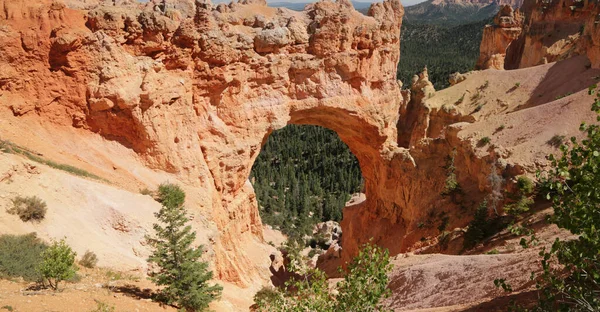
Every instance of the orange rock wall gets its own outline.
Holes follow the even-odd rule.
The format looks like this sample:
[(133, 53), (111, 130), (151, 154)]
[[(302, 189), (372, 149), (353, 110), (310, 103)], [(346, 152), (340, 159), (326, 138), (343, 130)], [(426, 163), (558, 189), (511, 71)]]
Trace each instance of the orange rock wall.
[(577, 55), (588, 55), (594, 67), (600, 66), (600, 60), (598, 50), (598, 43), (600, 39), (598, 31), (598, 14), (600, 10), (597, 1), (583, 0), (557, 0), (553, 1), (547, 0), (542, 1), (526, 0), (521, 8), (525, 18), (522, 35), (508, 48), (506, 59), (506, 69), (524, 68), (561, 60)]
[[(210, 195), (212, 202), (206, 204), (221, 235), (214, 240), (216, 276), (222, 280), (248, 286), (255, 279), (242, 245), (250, 238), (263, 236), (254, 190), (248, 180), (252, 165), (270, 133), (289, 124), (319, 125), (335, 130), (359, 160), (365, 184), (366, 201), (344, 210), (342, 259), (347, 260), (356, 254), (360, 245), (370, 240), (389, 248), (392, 254), (404, 251), (428, 232), (418, 228), (419, 222), (433, 218), (429, 214), (457, 209), (452, 200), (441, 196), (447, 174), (444, 168), (453, 149), (457, 150), (456, 165), (458, 178), (466, 193), (475, 199), (487, 190), (488, 160), (475, 157), (470, 143), (457, 140), (457, 129), (446, 129), (446, 125), (471, 118), (432, 108), (422, 103), (435, 92), (425, 72), (416, 77), (410, 91), (401, 91), (396, 79), (403, 8), (398, 0), (388, 0), (372, 5), (367, 16), (358, 13), (347, 0), (311, 4), (302, 12), (271, 8), (260, 1), (213, 5), (206, 0), (188, 1), (167, 1), (167, 7), (156, 1), (143, 5), (126, 3), (104, 6), (88, 1), (68, 1), (71, 9), (57, 2), (33, 4), (29, 1), (0, 0), (0, 71), (0, 108), (17, 115), (37, 115), (46, 122), (87, 129), (132, 149), (152, 168), (171, 172)], [(450, 213), (449, 227), (469, 222)]]

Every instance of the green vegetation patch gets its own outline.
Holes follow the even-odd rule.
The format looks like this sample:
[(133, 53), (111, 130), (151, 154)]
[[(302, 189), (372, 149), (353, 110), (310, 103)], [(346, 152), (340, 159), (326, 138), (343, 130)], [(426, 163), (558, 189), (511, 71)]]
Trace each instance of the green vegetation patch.
[(331, 220), (338, 221), (342, 219), (342, 209), (352, 194), (361, 191), (361, 171), (357, 160), (347, 146), (342, 142), (334, 131), (316, 126), (305, 126), (289, 125), (283, 129), (273, 132), (262, 149), (254, 164), (250, 177), (258, 200), (261, 218), (265, 223), (281, 230), (290, 237), (301, 237), (312, 232), (313, 225), (318, 222)]
[(70, 173), (76, 175), (103, 181), (108, 182), (107, 180), (100, 177), (96, 175), (84, 170), (70, 165), (58, 163), (51, 160), (46, 159), (31, 152), (8, 141), (4, 141), (0, 140), (0, 152), (15, 154), (24, 156), (33, 161), (46, 165), (50, 167)]
[(16, 278), (21, 277), (27, 281), (40, 281), (43, 276), (39, 273), (38, 268), (42, 261), (42, 254), (49, 246), (38, 238), (34, 232), (26, 235), (4, 235), (0, 236), (0, 278)]

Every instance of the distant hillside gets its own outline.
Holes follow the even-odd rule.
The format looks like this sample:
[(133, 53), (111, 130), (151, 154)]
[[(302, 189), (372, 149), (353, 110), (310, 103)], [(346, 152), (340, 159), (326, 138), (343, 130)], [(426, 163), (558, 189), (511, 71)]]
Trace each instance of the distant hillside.
[(498, 2), (484, 3), (460, 2), (456, 1), (454, 2), (434, 0), (431, 0), (411, 6), (405, 7), (405, 15), (403, 21), (415, 24), (432, 24), (448, 26), (455, 26), (479, 21), (493, 17), (499, 9), (500, 5)]
[(492, 20), (487, 19), (473, 23), (451, 27), (436, 25), (426, 25), (405, 21), (402, 26), (401, 41), (401, 56), (397, 76), (407, 87), (410, 83), (412, 76), (421, 71), (424, 66), (428, 67), (430, 79), (437, 90), (447, 87), (449, 74), (458, 71), (463, 73), (473, 69), (479, 55), (479, 48), (484, 26)]

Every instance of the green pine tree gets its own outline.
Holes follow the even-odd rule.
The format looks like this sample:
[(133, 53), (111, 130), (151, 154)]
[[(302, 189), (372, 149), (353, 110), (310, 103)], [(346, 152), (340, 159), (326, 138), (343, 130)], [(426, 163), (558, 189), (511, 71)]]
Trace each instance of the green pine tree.
[(482, 241), (486, 236), (486, 230), (488, 223), (488, 212), (487, 201), (484, 200), (480, 205), (476, 211), (474, 218), (469, 225), (467, 232), (465, 233), (464, 244), (464, 249), (469, 249), (473, 247), (478, 243)]
[(155, 239), (148, 236), (147, 240), (154, 250), (148, 261), (157, 264), (159, 270), (153, 274), (150, 278), (155, 284), (166, 287), (162, 289), (159, 297), (161, 301), (179, 306), (183, 311), (203, 311), (208, 308), (209, 303), (220, 296), (223, 287), (216, 285), (209, 285), (208, 282), (213, 276), (212, 272), (208, 270), (208, 263), (200, 261), (202, 254), (202, 245), (197, 248), (191, 247), (197, 235), (187, 224), (188, 220), (184, 208), (185, 194), (179, 186), (171, 184), (161, 184), (158, 190), (158, 194), (162, 207), (155, 215), (161, 223), (153, 225), (156, 235)]

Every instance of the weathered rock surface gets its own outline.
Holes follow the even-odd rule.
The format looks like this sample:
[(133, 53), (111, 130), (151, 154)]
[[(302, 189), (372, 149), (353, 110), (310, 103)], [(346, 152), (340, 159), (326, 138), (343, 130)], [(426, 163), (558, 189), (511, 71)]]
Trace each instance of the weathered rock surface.
[(321, 125), (335, 130), (357, 156), (367, 181), (368, 211), (398, 223), (401, 219), (388, 195), (382, 192), (381, 185), (389, 184), (390, 192), (395, 192), (387, 172), (391, 162), (415, 168), (408, 152), (396, 146), (398, 114), (403, 101), (395, 76), (399, 55), (399, 35), (403, 10), (398, 0), (389, 0), (372, 5), (368, 16), (357, 13), (347, 1), (314, 3), (303, 12), (269, 8), (259, 1), (213, 6), (208, 2), (196, 1), (193, 7), (183, 0), (165, 8), (158, 5), (99, 5), (83, 1), (79, 4), (89, 12), (74, 10), (57, 2), (2, 1), (5, 14), (0, 15), (0, 63), (4, 74), (0, 81), (0, 107), (10, 110), (15, 116), (36, 115), (47, 122), (89, 130), (131, 148), (152, 168), (178, 174), (180, 178), (210, 194), (213, 221), (222, 234), (214, 242), (216, 277), (243, 285), (253, 276), (246, 265), (245, 254), (237, 247), (244, 237), (263, 235), (255, 196), (247, 177), (262, 144), (270, 132), (291, 123)]
[[(27, 121), (34, 117), (46, 123), (91, 131), (131, 149), (151, 168), (171, 173), (203, 192), (205, 209), (221, 234), (213, 239), (216, 278), (248, 286), (256, 276), (248, 265), (249, 256), (241, 246), (248, 238), (263, 237), (254, 190), (248, 179), (251, 167), (269, 133), (290, 124), (320, 125), (335, 130), (359, 160), (365, 184), (365, 195), (344, 210), (341, 260), (348, 260), (370, 239), (397, 254), (436, 230), (418, 228), (432, 214), (448, 216), (447, 228), (464, 225), (470, 220), (457, 214), (459, 203), (441, 196), (447, 173), (443, 169), (454, 149), (458, 151), (454, 160), (458, 180), (474, 206), (489, 190), (488, 176), (492, 171), (514, 177), (516, 165), (505, 160), (512, 151), (499, 149), (485, 154), (472, 145), (476, 133), (464, 138), (458, 134), (468, 123), (498, 115), (509, 107), (517, 111), (516, 94), (528, 99), (525, 86), (533, 78), (520, 79), (524, 86), (507, 96), (505, 81), (479, 75), (456, 85), (452, 95), (434, 90), (425, 71), (415, 79), (409, 91), (401, 91), (395, 75), (399, 56), (399, 38), (403, 8), (398, 0), (372, 4), (367, 17), (355, 11), (348, 0), (314, 2), (303, 12), (269, 8), (261, 1), (213, 5), (207, 1), (174, 1), (164, 8), (161, 3), (97, 6), (81, 1), (90, 11), (77, 11), (57, 2), (0, 1), (5, 14), (0, 15), (0, 110)], [(532, 98), (530, 105), (539, 105), (556, 90)], [(574, 74), (585, 78), (589, 73), (585, 69)], [(593, 50), (596, 42), (591, 39), (588, 49)], [(520, 143), (509, 142), (520, 149)]]
[(498, 13), (494, 18), (493, 25), (487, 25), (484, 30), (480, 47), (480, 55), (475, 68), (482, 69), (486, 69), (491, 68), (500, 70), (504, 68), (504, 61), (507, 50), (512, 42), (518, 38), (522, 31), (522, 22), (523, 18), (521, 14), (517, 9), (516, 13), (510, 5), (507, 5), (502, 7)]
[(507, 49), (505, 69), (524, 68), (566, 59), (578, 55), (587, 55), (595, 68), (600, 67), (600, 58), (599, 47), (600, 35), (598, 31), (598, 16), (600, 9), (596, 2), (584, 0), (570, 0), (544, 1), (526, 0), (521, 9), (524, 16), (523, 31), (519, 38)]

